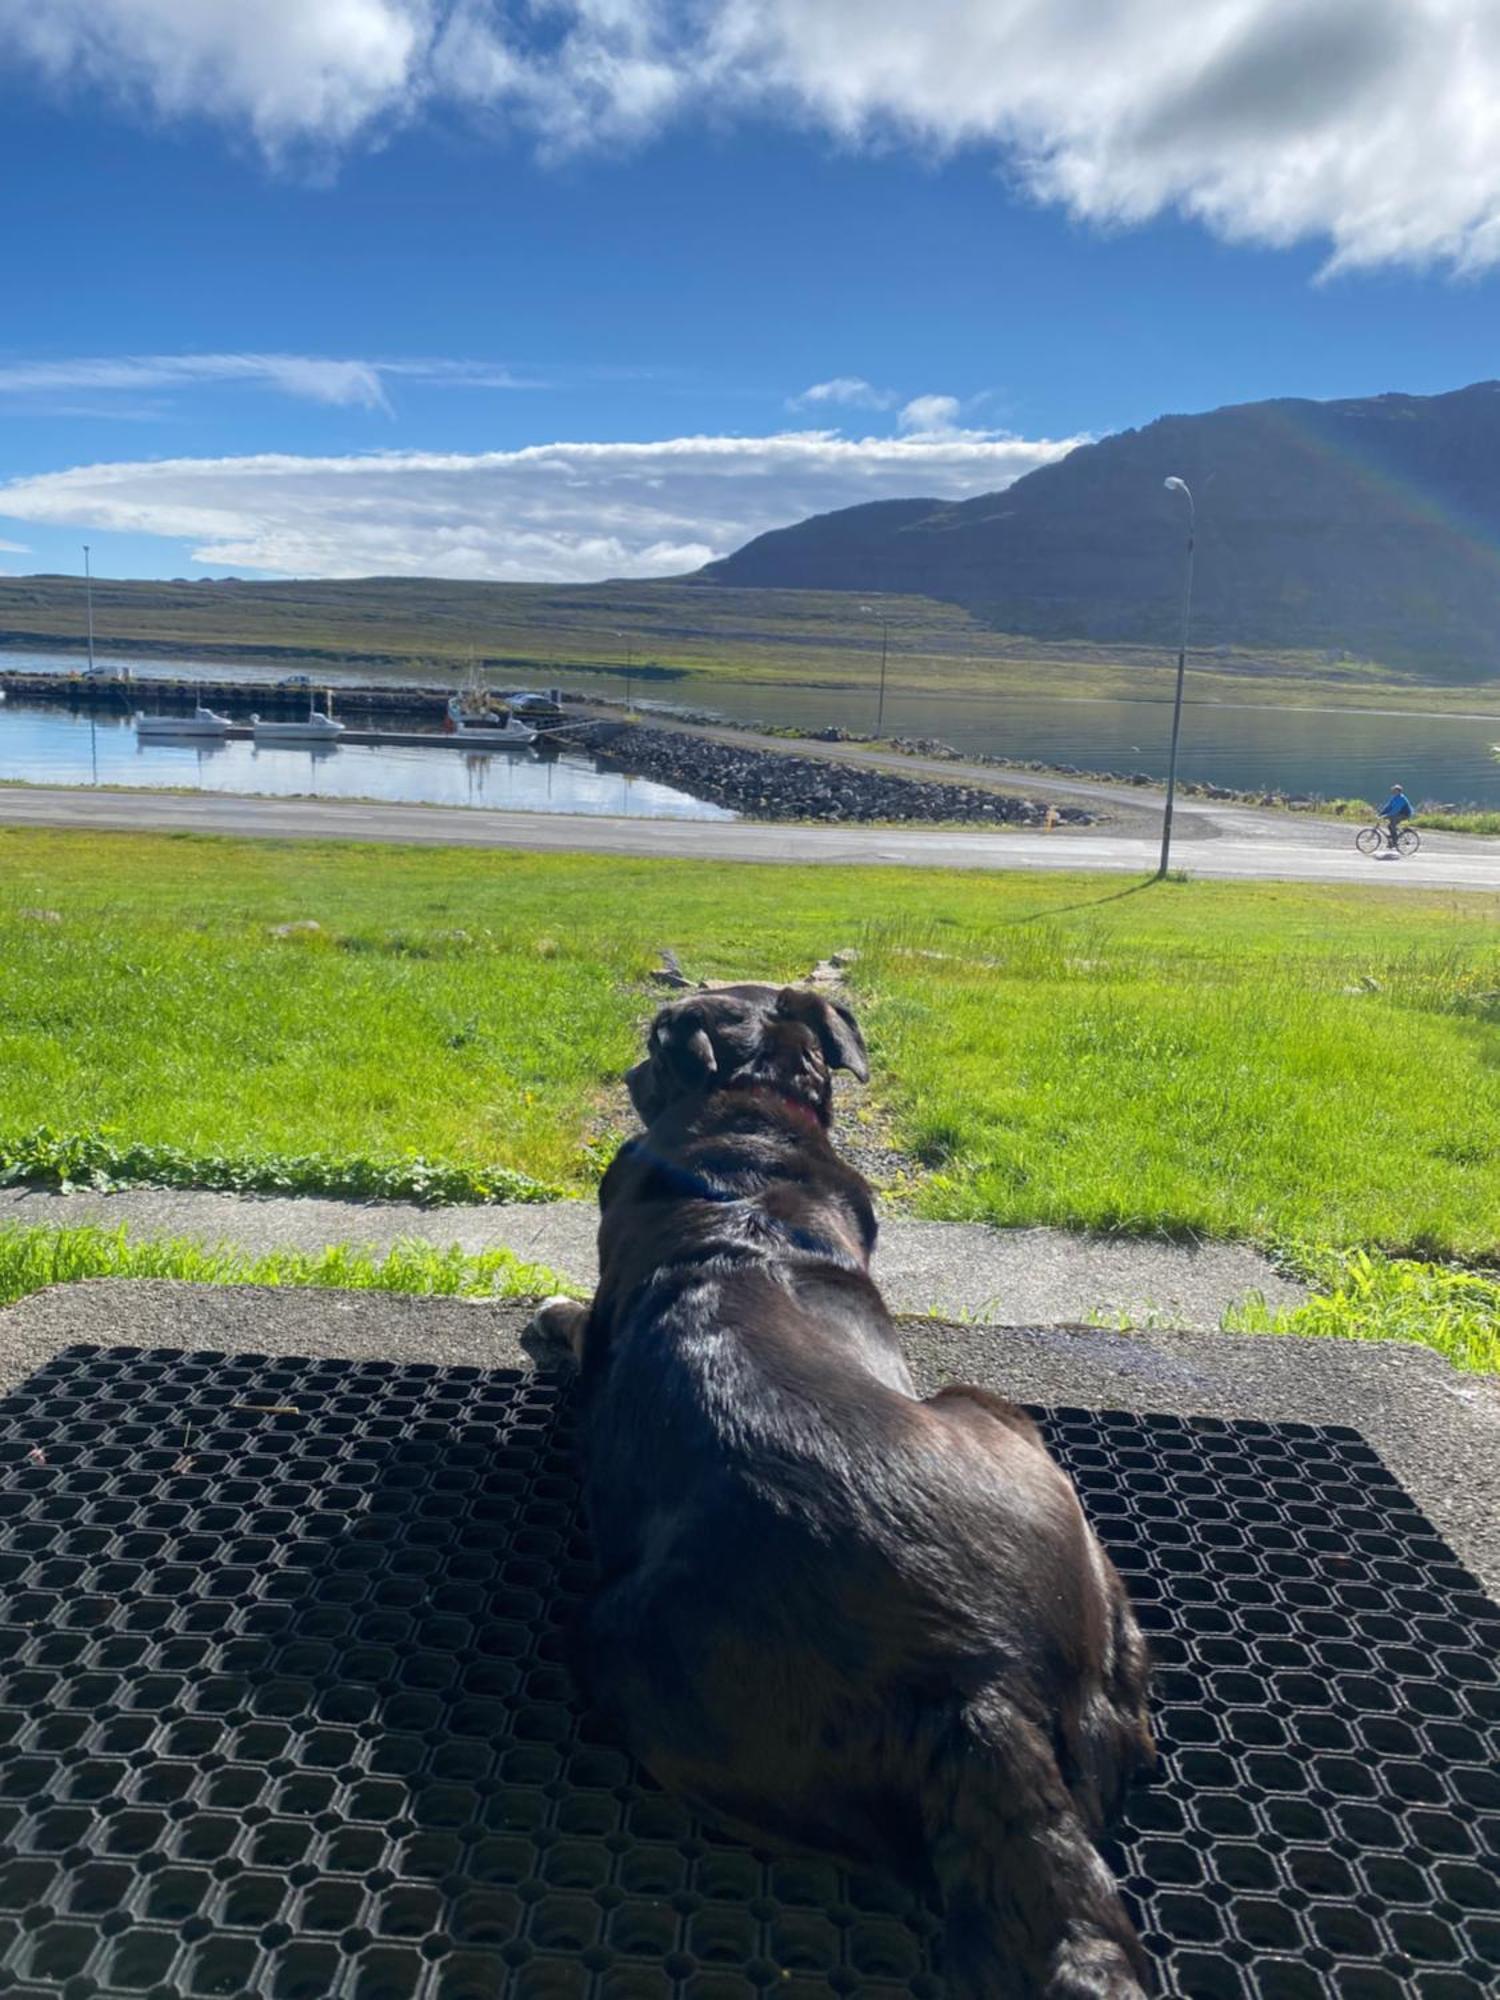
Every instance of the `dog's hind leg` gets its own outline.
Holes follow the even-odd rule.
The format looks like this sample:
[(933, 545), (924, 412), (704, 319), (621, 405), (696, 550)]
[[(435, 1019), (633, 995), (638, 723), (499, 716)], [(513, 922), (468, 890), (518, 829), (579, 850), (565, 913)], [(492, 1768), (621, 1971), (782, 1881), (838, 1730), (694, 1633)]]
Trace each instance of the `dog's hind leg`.
[(945, 1916), (945, 1967), (952, 2000), (1143, 2000), (1149, 1969), (1113, 1878), (1089, 1837), (1043, 1734), (1014, 1710), (997, 1706), (992, 1712), (966, 1711), (937, 1745), (920, 1798), (923, 1822)]
[[(1061, 1756), (1067, 1782), (1091, 1832), (1117, 1810), (1128, 1782), (1152, 1769), (1156, 1758), (1147, 1704), (1150, 1670), (1148, 1648), (1119, 1577), (1088, 1528), (1083, 1529), (1103, 1619), (1099, 1672), (1100, 1684), (1071, 1715)], [(927, 1406), (983, 1431), (990, 1419), (1056, 1466), (1036, 1423), (1025, 1411), (989, 1391), (955, 1383), (926, 1398)]]

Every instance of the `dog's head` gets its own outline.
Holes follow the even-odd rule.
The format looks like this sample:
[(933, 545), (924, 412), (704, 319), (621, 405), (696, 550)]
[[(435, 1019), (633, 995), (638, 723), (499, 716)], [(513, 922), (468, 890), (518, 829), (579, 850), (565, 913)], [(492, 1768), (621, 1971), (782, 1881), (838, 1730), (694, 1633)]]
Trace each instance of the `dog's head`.
[(743, 984), (692, 995), (662, 1008), (650, 1026), (647, 1057), (627, 1074), (632, 1103), (646, 1125), (682, 1098), (728, 1087), (765, 1087), (805, 1105), (826, 1125), (831, 1113), (831, 1071), (843, 1067), (865, 1082), (869, 1075), (866, 1049), (856, 1019), (847, 1007), (808, 987)]

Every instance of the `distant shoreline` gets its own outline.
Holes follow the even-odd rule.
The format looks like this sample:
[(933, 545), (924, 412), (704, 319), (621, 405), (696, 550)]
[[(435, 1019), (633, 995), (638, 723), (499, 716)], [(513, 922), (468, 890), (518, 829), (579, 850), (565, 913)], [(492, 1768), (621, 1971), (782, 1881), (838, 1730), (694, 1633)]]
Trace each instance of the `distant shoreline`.
[[(393, 684), (421, 687), (455, 685), (462, 676), (457, 661), (432, 662), (448, 675), (417, 677), (411, 655), (349, 652), (231, 642), (195, 642), (189, 651), (153, 640), (112, 638), (94, 649), (98, 659), (176, 661), (185, 667), (242, 665), (303, 671), (325, 670), (347, 676), (367, 672), (389, 672)], [(690, 690), (710, 691), (718, 678), (713, 671), (642, 663), (630, 669), (612, 662), (542, 660), (533, 655), (504, 654), (478, 657), (474, 663), (481, 673), (520, 673), (542, 682), (555, 675), (585, 675), (648, 686), (689, 684)], [(1451, 708), (1368, 706), (1362, 703), (1247, 702), (1198, 697), (1188, 692), (1184, 707), (1257, 714), (1272, 712), (1484, 723), (1500, 728), (1500, 709), (1470, 710)], [(86, 657), (86, 642), (49, 637), (40, 645), (33, 636), (0, 630), (0, 675), (4, 674), (6, 654), (30, 653), (38, 658), (79, 659)], [(890, 692), (943, 700), (1026, 701), (1040, 699), (1035, 690), (995, 690), (982, 697), (969, 690), (932, 689), (892, 675)], [(1047, 701), (1088, 706), (1130, 704), (1150, 709), (1171, 706), (1169, 695), (1047, 693)], [(736, 675), (735, 686), (763, 688), (772, 696), (791, 685), (803, 691), (848, 695), (848, 681), (803, 677), (794, 683)], [(1214, 671), (1203, 662), (1200, 671)]]

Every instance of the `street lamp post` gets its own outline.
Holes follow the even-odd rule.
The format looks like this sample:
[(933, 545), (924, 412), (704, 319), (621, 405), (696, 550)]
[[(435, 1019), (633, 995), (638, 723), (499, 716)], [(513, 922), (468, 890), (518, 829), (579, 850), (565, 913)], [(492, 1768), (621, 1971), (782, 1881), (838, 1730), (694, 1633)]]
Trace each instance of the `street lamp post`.
[(90, 674), (95, 670), (94, 642), (94, 628), (92, 604), (92, 589), (89, 545), (83, 545), (86, 587), (88, 658)]
[(1191, 607), (1195, 535), (1195, 510), (1190, 488), (1179, 476), (1169, 476), (1164, 483), (1167, 490), (1182, 493), (1188, 505), (1188, 529), (1179, 649), (1160, 861), (1156, 879), (1163, 879), (1168, 871), (1175, 796), (1176, 775), (1184, 690), (1186, 656)]

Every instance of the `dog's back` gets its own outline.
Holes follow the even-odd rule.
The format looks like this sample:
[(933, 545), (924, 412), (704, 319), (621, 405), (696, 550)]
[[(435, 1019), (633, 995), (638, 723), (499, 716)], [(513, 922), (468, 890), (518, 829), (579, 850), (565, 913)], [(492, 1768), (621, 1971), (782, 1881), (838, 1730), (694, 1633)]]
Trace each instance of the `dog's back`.
[(757, 1082), (678, 1094), (605, 1180), (599, 1290), (583, 1350), (584, 1474), (603, 1583), (584, 1625), (581, 1665), (589, 1687), (657, 1777), (753, 1832), (878, 1862), (942, 1896), (948, 1919), (948, 1974), (954, 1993), (1100, 2000), (1138, 1994), (1139, 1948), (1091, 1839), (1129, 1774), (1151, 1754), (1143, 1707), (1144, 1652), (1117, 1579), (1029, 1420), (1001, 1400), (964, 1388), (919, 1400), (866, 1263), (874, 1225), (864, 1184), (834, 1156), (821, 1127), (827, 1101)]

